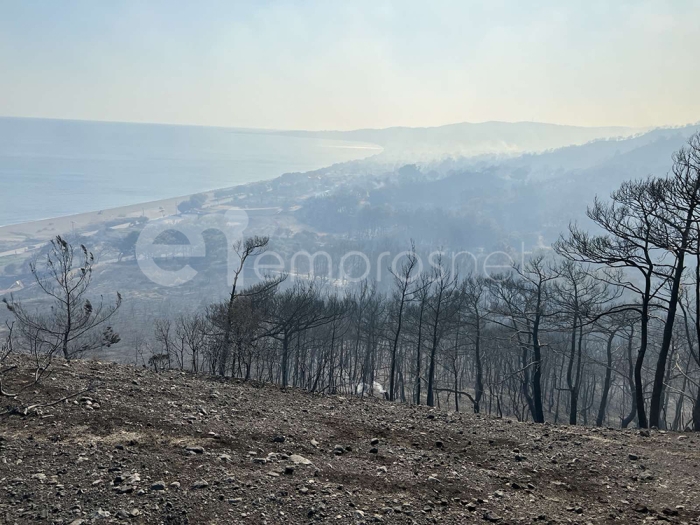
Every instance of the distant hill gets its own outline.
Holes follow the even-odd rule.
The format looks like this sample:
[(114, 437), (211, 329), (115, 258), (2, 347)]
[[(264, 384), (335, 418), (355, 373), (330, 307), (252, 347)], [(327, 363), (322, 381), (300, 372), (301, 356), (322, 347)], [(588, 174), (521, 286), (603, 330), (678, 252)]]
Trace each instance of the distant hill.
[[(700, 126), (695, 125), (679, 128), (657, 129), (627, 138), (599, 140), (540, 153), (505, 158), (496, 156), (462, 157), (403, 166), (367, 177), (346, 177), (343, 184), (324, 196), (307, 202), (297, 216), (319, 230), (351, 234), (364, 229), (390, 231), (408, 229), (408, 236), (431, 239), (447, 246), (494, 246), (495, 242), (521, 243), (553, 242), (572, 220), (591, 226), (584, 213), (597, 195), (605, 198), (625, 180), (665, 175), (672, 166), (672, 156)], [(359, 161), (348, 166), (369, 162)]]
[(466, 122), (435, 127), (421, 127), (417, 128), (397, 127), (382, 129), (364, 129), (349, 131), (290, 131), (282, 133), (298, 136), (367, 142), (380, 145), (385, 148), (384, 157), (415, 161), (432, 159), (447, 156), (512, 155), (541, 152), (552, 149), (573, 145), (580, 145), (597, 139), (619, 137), (629, 137), (646, 130), (624, 127), (583, 127), (531, 122), (495, 122), (473, 123)]
[(636, 167), (648, 173), (660, 175), (666, 172), (670, 165), (672, 153), (683, 145), (691, 134), (700, 130), (700, 125), (691, 125), (677, 128), (662, 128), (625, 138), (595, 140), (582, 145), (574, 145), (539, 154), (525, 154), (516, 158), (504, 161), (503, 164), (515, 168), (523, 168), (537, 177), (548, 177), (564, 170), (588, 169), (604, 164), (628, 168)]

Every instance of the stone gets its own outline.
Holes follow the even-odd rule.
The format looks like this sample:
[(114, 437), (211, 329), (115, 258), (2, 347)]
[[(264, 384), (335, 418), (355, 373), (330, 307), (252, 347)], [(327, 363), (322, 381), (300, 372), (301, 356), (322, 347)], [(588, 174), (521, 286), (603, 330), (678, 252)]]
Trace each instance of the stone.
[(92, 518), (96, 520), (99, 519), (107, 519), (111, 517), (111, 513), (100, 508), (94, 513), (93, 512)]
[(306, 458), (302, 456), (297, 454), (292, 454), (294, 455), (289, 456), (289, 461), (295, 464), (296, 465), (311, 465), (312, 463), (311, 461)]
[(132, 473), (132, 474), (128, 476), (124, 479), (124, 483), (128, 484), (132, 484), (137, 483), (141, 481), (140, 475), (137, 473)]

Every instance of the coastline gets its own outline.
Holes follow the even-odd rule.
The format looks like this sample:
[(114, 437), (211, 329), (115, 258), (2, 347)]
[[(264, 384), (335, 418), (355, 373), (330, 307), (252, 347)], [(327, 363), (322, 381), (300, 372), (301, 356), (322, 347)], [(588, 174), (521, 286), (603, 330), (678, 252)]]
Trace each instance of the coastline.
[(113, 220), (146, 216), (149, 220), (175, 214), (177, 213), (177, 205), (191, 196), (188, 195), (183, 196), (141, 203), (131, 205), (40, 220), (11, 225), (0, 226), (0, 246), (17, 244), (17, 246), (10, 246), (6, 249), (21, 249), (23, 243), (30, 241), (47, 241), (59, 234), (65, 234), (74, 230), (85, 230)]

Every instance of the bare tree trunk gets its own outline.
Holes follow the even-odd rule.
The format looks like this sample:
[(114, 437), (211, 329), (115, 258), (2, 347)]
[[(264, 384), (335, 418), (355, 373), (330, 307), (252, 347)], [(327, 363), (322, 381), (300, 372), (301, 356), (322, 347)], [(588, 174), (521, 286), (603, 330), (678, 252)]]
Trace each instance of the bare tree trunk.
[(637, 398), (636, 394), (635, 371), (633, 362), (632, 351), (634, 336), (634, 325), (632, 325), (630, 329), (630, 334), (628, 338), (627, 354), (628, 360), (628, 382), (631, 395), (631, 410), (627, 417), (623, 418), (621, 422), (621, 428), (627, 428), (630, 423), (634, 420), (637, 415)]
[(610, 388), (611, 384), (612, 366), (612, 348), (614, 339), (616, 334), (616, 330), (613, 330), (609, 335), (606, 347), (606, 354), (607, 358), (606, 363), (606, 368), (604, 381), (599, 408), (596, 420), (596, 426), (601, 427), (605, 419)]

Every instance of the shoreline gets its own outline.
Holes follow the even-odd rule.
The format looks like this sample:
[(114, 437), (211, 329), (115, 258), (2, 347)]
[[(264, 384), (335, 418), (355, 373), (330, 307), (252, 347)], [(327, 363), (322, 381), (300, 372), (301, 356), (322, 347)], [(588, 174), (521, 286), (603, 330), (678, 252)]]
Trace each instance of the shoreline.
[[(116, 207), (5, 225), (0, 225), (0, 269), (4, 257), (30, 252), (42, 246), (57, 235), (63, 235), (75, 231), (87, 232), (92, 228), (96, 229), (108, 222), (123, 219), (135, 219), (139, 217), (146, 217), (151, 220), (177, 215), (179, 204), (198, 194), (206, 195), (212, 205), (216, 205), (215, 192), (228, 191), (273, 182), (287, 173), (273, 177), (219, 188), (209, 189), (179, 196), (140, 202)], [(332, 164), (318, 169), (326, 169), (337, 164), (365, 160), (383, 153), (386, 148), (373, 144), (358, 142), (359, 146), (345, 146), (354, 149), (380, 150), (359, 159)], [(307, 173), (318, 170), (311, 170), (303, 173)]]
[[(45, 228), (60, 231), (68, 231), (96, 220), (112, 220), (122, 214), (132, 216), (141, 207), (151, 208), (156, 204), (169, 208), (176, 202), (198, 193), (205, 193), (274, 180), (288, 173), (303, 173), (378, 155), (385, 150), (380, 145), (358, 140), (312, 139), (290, 136), (278, 130), (249, 130), (245, 128), (170, 125), (32, 118), (0, 117), (0, 134), (7, 139), (0, 149), (0, 178), (8, 187), (9, 200), (0, 218), (0, 254), (9, 242), (15, 243), (34, 235), (45, 237)], [(150, 216), (159, 216), (157, 208)]]
[[(146, 216), (149, 220), (176, 214), (178, 204), (188, 199), (190, 195), (175, 197), (113, 208), (21, 223), (12, 225), (0, 226), (0, 246), (7, 244), (8, 245), (16, 244), (15, 251), (23, 248), (22, 244), (31, 241), (47, 241), (58, 235), (63, 234), (76, 230), (84, 230), (93, 225), (103, 224), (112, 220), (134, 218)], [(14, 247), (8, 246), (7, 250), (12, 251)]]

